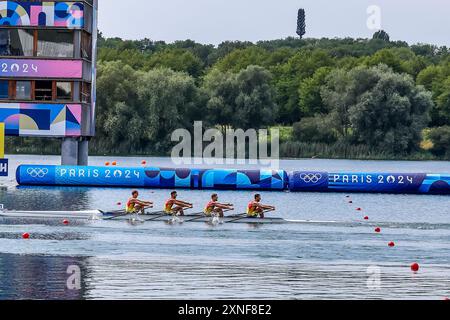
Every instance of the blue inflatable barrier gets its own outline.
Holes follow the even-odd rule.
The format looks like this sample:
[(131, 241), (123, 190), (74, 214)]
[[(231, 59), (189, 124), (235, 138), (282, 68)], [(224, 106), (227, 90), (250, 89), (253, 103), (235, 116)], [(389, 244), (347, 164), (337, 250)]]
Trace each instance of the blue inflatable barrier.
[(369, 193), (420, 194), (450, 194), (450, 175), (414, 174), (372, 173), (337, 173), (315, 172), (293, 172), (289, 174), (289, 190), (296, 192), (328, 192)]
[(95, 186), (114, 187), (171, 188), (202, 189), (235, 190), (285, 190), (288, 184), (286, 171), (280, 170), (276, 171), (268, 170), (252, 170), (178, 169), (150, 168), (91, 167), (63, 166), (50, 166), (22, 165), (17, 168), (16, 176), (17, 182), (21, 185), (49, 185), (72, 186)]
[(16, 178), (19, 185), (58, 186), (90, 186), (113, 187), (149, 188), (174, 189), (178, 188), (193, 189), (237, 190), (289, 190), (293, 192), (342, 192), (416, 194), (450, 194), (450, 175), (416, 174), (366, 173), (335, 173), (303, 171), (287, 172), (283, 170), (238, 170), (216, 169), (182, 169), (146, 168), (94, 167), (21, 165), (17, 169)]

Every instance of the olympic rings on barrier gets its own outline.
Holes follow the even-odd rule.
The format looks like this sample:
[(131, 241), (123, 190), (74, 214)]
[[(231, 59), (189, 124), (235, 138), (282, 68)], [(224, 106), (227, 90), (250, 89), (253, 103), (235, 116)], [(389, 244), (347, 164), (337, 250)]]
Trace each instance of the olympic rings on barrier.
[(27, 170), (27, 174), (33, 178), (44, 178), (49, 172), (50, 171), (46, 168), (28, 168)]
[(323, 175), (318, 173), (316, 174), (312, 173), (308, 174), (306, 173), (304, 173), (300, 175), (300, 179), (301, 179), (306, 183), (311, 183), (315, 184), (321, 181), (323, 177)]

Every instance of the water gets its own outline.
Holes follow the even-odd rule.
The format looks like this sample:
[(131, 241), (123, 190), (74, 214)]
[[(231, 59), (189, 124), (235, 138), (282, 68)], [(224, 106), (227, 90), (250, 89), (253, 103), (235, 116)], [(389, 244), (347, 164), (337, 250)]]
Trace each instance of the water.
[[(450, 296), (450, 196), (434, 196), (358, 194), (351, 196), (354, 204), (350, 205), (344, 194), (264, 192), (264, 202), (272, 203), (279, 208), (278, 215), (284, 218), (326, 221), (319, 224), (248, 226), (250, 225), (224, 225), (213, 227), (201, 224), (167, 225), (161, 222), (133, 226), (126, 222), (102, 221), (73, 221), (65, 227), (60, 221), (15, 219), (0, 219), (0, 299), (207, 299), (211, 298), (302, 299), (441, 299)], [(16, 187), (14, 176), (10, 175), (0, 191), (0, 201), (9, 209), (48, 210), (61, 210), (118, 209), (118, 202), (125, 203), (130, 189)], [(446, 173), (450, 171), (450, 162), (393, 162), (367, 161), (296, 160), (281, 162), (281, 168), (289, 170), (295, 169), (337, 171), (415, 172)], [(59, 157), (10, 156), (11, 174), (19, 163), (37, 163), (58, 164)], [(251, 197), (251, 193), (228, 191), (219, 193), (222, 201), (235, 203), (241, 212)], [(191, 201), (199, 208), (203, 207), (211, 192), (179, 190), (180, 196)], [(160, 206), (168, 197), (168, 190), (142, 190), (141, 195), (154, 201)], [(142, 158), (91, 158), (91, 165), (102, 164), (106, 161), (117, 160), (120, 165), (139, 165)], [(67, 269), (74, 265), (81, 273), (80, 287), (74, 290), (71, 276)], [(170, 166), (169, 160), (164, 158), (145, 159), (149, 165)], [(413, 262), (421, 263), (421, 272), (413, 274), (409, 267)], [(380, 273), (380, 287), (371, 285), (374, 273)], [(25, 231), (31, 234), (31, 240), (22, 240), (21, 236)], [(380, 235), (373, 231), (378, 225), (383, 229)], [(389, 241), (395, 241), (396, 248), (388, 248)], [(367, 222), (362, 219), (366, 214), (371, 219)], [(356, 207), (363, 207), (363, 212), (356, 212)]]

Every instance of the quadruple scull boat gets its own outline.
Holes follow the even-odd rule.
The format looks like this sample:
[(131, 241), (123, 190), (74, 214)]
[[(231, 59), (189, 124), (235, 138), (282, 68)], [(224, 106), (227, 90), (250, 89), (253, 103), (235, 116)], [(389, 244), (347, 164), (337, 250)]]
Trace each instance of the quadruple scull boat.
[(143, 214), (127, 214), (123, 211), (103, 211), (99, 210), (83, 211), (11, 211), (0, 209), (0, 218), (36, 219), (63, 219), (86, 220), (130, 221), (145, 222), (161, 222), (200, 223), (210, 223), (208, 222), (221, 223), (264, 224), (282, 224), (305, 223), (331, 223), (327, 221), (290, 220), (279, 218), (267, 217), (263, 219), (259, 218), (249, 218), (246, 214), (232, 215), (223, 218), (213, 217), (208, 217), (201, 213), (182, 216), (174, 216), (168, 215), (162, 212), (151, 212)]

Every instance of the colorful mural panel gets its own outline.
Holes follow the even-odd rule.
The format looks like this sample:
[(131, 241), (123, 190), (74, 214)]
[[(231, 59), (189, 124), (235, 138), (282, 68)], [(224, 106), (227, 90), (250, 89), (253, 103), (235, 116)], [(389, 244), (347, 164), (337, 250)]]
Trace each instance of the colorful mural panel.
[(0, 106), (0, 122), (5, 122), (5, 133), (9, 136), (28, 136), (51, 137), (77, 137), (81, 136), (81, 118), (82, 106), (78, 104), (64, 105), (66, 104), (50, 104), (2, 103)]
[(82, 67), (83, 69), (82, 61), (68, 60), (45, 60), (23, 59), (0, 59), (0, 77), (44, 78), (77, 79), (82, 79)]
[(8, 1), (0, 1), (0, 25), (5, 26), (45, 26), (49, 27), (82, 28), (84, 27), (84, 5), (80, 2), (32, 2), (20, 1), (16, 2)]

